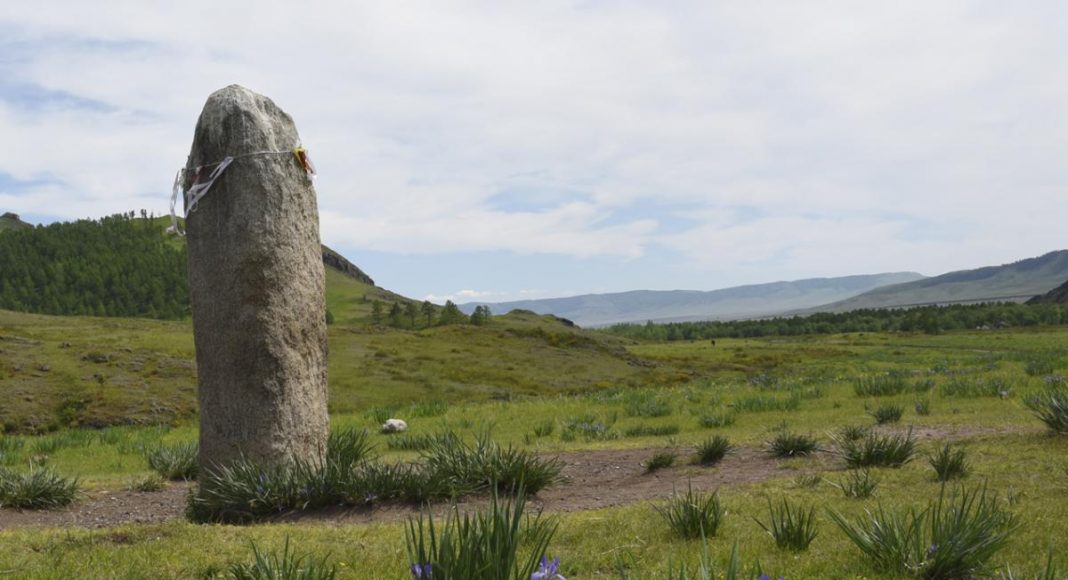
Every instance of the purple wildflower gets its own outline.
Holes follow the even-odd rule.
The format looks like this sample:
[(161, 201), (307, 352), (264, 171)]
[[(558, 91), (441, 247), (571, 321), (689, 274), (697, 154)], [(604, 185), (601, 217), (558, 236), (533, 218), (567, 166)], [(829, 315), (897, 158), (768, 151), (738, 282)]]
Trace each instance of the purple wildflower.
[(530, 576), (530, 580), (567, 580), (562, 575), (558, 574), (558, 569), (560, 561), (559, 557), (549, 562), (547, 556), (543, 555), (540, 562), (539, 568)]
[(421, 563), (412, 563), (410, 569), (413, 580), (423, 580), (430, 579), (432, 575), (432, 567), (431, 563), (419, 564)]

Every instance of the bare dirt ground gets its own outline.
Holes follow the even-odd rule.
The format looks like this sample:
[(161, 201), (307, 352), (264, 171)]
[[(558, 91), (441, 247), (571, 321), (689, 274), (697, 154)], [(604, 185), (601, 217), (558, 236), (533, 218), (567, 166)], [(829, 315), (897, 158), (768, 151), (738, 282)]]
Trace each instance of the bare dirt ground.
[[(531, 506), (549, 512), (568, 512), (604, 508), (670, 497), (675, 490), (684, 490), (689, 484), (696, 490), (712, 490), (718, 487), (756, 483), (773, 478), (841, 469), (841, 465), (831, 453), (825, 452), (787, 463), (770, 457), (759, 448), (742, 446), (713, 468), (684, 464), (646, 474), (643, 462), (662, 448), (565, 452), (556, 455), (564, 465), (565, 483), (543, 491), (529, 502)], [(186, 499), (191, 483), (172, 483), (161, 492), (136, 492), (121, 490), (99, 490), (90, 492), (82, 500), (67, 508), (47, 511), (0, 509), (0, 530), (28, 527), (77, 527), (96, 528), (133, 523), (159, 523), (183, 518)], [(303, 522), (331, 525), (402, 520), (417, 513), (419, 508), (407, 505), (388, 504), (367, 508), (342, 508), (283, 514), (270, 521)], [(1011, 433), (1019, 429), (958, 428), (917, 428), (912, 431), (918, 442), (946, 440)], [(473, 497), (459, 501), (460, 508), (485, 504), (485, 498)], [(692, 450), (679, 448), (679, 460), (685, 463)]]

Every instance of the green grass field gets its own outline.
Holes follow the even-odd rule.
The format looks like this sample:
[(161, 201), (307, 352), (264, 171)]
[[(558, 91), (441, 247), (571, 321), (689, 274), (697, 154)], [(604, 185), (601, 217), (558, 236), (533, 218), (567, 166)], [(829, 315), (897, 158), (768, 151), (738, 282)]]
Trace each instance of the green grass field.
[[(748, 571), (758, 563), (772, 578), (894, 578), (873, 568), (830, 520), (827, 509), (856, 517), (876, 508), (922, 507), (941, 490), (927, 459), (948, 437), (965, 450), (971, 467), (965, 486), (987, 485), (1019, 523), (1005, 548), (994, 556), (995, 577), (1010, 568), (1015, 578), (1037, 578), (1051, 550), (1061, 577), (1068, 577), (1068, 438), (1049, 434), (1024, 401), (1068, 370), (1068, 328), (960, 332), (940, 335), (873, 334), (638, 345), (526, 315), (499, 317), (488, 327), (454, 326), (407, 332), (360, 325), (370, 308), (361, 295), (345, 291), (329, 298), (339, 322), (331, 327), (331, 407), (334, 426), (374, 428), (384, 415), (408, 419), (412, 436), (451, 431), (470, 437), (488, 427), (496, 441), (542, 452), (624, 449), (647, 450), (676, 449), (683, 461), (670, 471), (684, 474), (725, 468), (686, 464), (693, 447), (713, 434), (725, 435), (744, 449), (756, 450), (783, 428), (817, 438), (824, 448), (832, 448), (831, 434), (844, 425), (873, 425), (872, 410), (886, 403), (904, 408), (903, 418), (880, 431), (919, 433), (916, 459), (900, 468), (875, 468), (878, 486), (871, 499), (848, 499), (834, 485), (847, 475), (841, 461), (826, 453), (782, 460), (771, 477), (719, 488), (727, 513), (717, 535), (707, 541), (676, 539), (651, 506), (663, 496), (617, 507), (556, 514), (560, 527), (549, 548), (567, 578), (617, 577), (621, 565), (630, 578), (667, 577), (669, 563), (696, 565), (704, 547), (721, 573), (735, 542)], [(122, 416), (130, 410), (165, 408), (166, 427), (126, 426), (93, 431), (64, 429), (45, 435), (5, 435), (0, 441), (0, 462), (21, 470), (31, 459), (80, 478), (90, 490), (118, 489), (149, 472), (140, 451), (155, 444), (194, 441), (192, 343), (187, 323), (42, 317), (0, 312), (0, 347), (6, 374), (3, 384), (5, 423), (35, 408), (42, 418), (56, 415), (56, 402), (88, 397), (87, 406)], [(329, 558), (345, 578), (409, 578), (402, 521), (364, 524), (305, 523), (240, 526), (200, 525), (176, 521), (164, 524), (126, 525), (95, 530), (18, 528), (0, 532), (0, 575), (37, 578), (108, 577), (209, 577), (251, 557), (250, 544), (279, 550), (287, 537), (299, 551)], [(818, 535), (807, 552), (782, 551), (754, 520), (768, 521), (767, 502), (783, 499), (816, 508)], [(412, 460), (416, 452), (387, 450), (387, 435), (371, 436), (387, 461)], [(868, 389), (885, 389), (898, 394), (867, 397)], [(109, 355), (107, 362), (92, 362), (89, 351)], [(822, 477), (806, 481), (797, 474), (812, 471)]]

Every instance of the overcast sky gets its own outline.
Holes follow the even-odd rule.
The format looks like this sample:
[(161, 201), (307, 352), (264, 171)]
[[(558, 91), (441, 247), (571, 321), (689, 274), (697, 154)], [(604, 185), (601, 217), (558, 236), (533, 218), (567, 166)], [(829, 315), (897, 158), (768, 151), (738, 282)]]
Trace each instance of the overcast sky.
[(323, 240), (366, 270), (382, 286), (416, 298), (493, 301), (636, 289), (715, 289), (744, 283), (908, 270), (929, 274), (1012, 261), (1064, 248), (1068, 223), (1068, 2), (664, 1), (321, 2), (79, 1), (5, 2), (0, 21), (0, 211), (14, 211), (36, 224), (141, 209), (164, 213), (175, 170), (184, 164), (199, 111), (210, 92), (234, 82), (265, 94), (291, 114), (320, 172), (317, 187)]

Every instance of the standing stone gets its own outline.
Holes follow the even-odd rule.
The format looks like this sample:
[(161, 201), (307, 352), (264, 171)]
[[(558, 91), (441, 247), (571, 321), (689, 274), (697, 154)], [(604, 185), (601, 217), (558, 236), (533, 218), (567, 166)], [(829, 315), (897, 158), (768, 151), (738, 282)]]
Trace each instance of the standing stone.
[(201, 473), (242, 456), (269, 464), (322, 458), (328, 435), (327, 392), (327, 338), (325, 318), (325, 276), (321, 253), (316, 195), (310, 178), (292, 152), (300, 141), (292, 118), (267, 98), (234, 84), (210, 95), (198, 120), (186, 173), (185, 190), (189, 190), (198, 166), (205, 166), (203, 174), (211, 173), (212, 165), (230, 156), (235, 158), (187, 217), (188, 266), (199, 389)]

